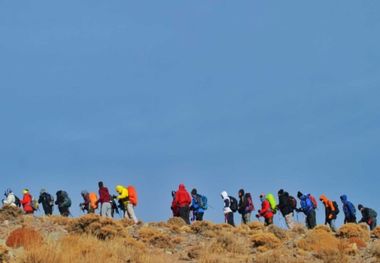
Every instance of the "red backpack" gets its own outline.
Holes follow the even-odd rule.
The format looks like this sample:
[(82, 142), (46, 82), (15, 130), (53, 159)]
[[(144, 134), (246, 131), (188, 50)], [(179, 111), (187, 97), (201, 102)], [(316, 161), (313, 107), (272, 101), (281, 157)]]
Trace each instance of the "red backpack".
[(310, 199), (311, 203), (312, 202), (314, 210), (315, 208), (316, 210), (318, 206), (317, 199), (316, 201), (315, 197), (310, 194), (309, 193), (307, 197)]
[(134, 187), (133, 186), (129, 186), (127, 187), (128, 191), (128, 195), (130, 203), (134, 206), (137, 206), (138, 202), (138, 198), (137, 193)]

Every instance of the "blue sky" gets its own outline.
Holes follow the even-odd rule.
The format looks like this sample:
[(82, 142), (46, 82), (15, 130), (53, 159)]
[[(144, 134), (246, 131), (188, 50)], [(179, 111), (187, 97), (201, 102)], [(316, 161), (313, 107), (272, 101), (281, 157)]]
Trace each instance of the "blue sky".
[[(281, 187), (295, 195), (297, 191), (310, 192), (317, 196), (323, 193), (337, 201), (341, 193), (346, 193), (355, 204), (361, 203), (380, 210), (377, 194), (379, 184), (380, 114), (379, 100), (380, 92), (380, 2), (376, 1), (278, 1), (107, 1), (22, 1), (0, 1), (0, 141), (0, 188), (12, 187), (18, 194), (26, 186), (36, 195), (42, 187), (55, 193), (59, 189), (66, 189), (78, 204), (81, 190), (97, 191), (97, 180), (103, 180), (112, 190), (116, 184), (135, 184), (141, 197), (137, 213), (143, 221), (166, 220), (170, 215), (170, 192), (182, 182), (190, 189), (196, 187), (208, 196), (211, 207), (205, 218), (218, 222), (223, 220), (220, 192), (225, 190), (234, 195), (242, 187), (253, 193), (257, 207), (259, 193), (277, 192)], [(323, 220), (323, 210), (318, 209), (319, 222)], [(72, 213), (80, 215), (76, 203)], [(277, 224), (284, 224), (278, 217)]]

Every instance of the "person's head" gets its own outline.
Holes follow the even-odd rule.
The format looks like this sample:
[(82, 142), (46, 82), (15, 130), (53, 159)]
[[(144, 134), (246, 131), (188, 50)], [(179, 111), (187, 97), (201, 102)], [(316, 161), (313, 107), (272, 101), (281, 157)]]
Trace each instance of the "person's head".
[(86, 197), (88, 194), (89, 193), (85, 190), (81, 191), (81, 193), (82, 197)]
[(28, 194), (29, 192), (29, 190), (28, 189), (24, 189), (23, 192), (23, 194)]
[(102, 181), (99, 181), (98, 184), (99, 189), (100, 188), (104, 187), (104, 185)]
[(176, 193), (176, 191), (172, 191), (171, 194), (173, 198), (175, 197)]
[(322, 194), (319, 199), (320, 199), (320, 200), (325, 206), (328, 202), (328, 201), (327, 197), (323, 194)]
[(47, 192), (45, 189), (41, 189), (40, 191), (40, 195), (41, 195)]
[(196, 196), (197, 194), (197, 189), (193, 188), (195, 189), (192, 189), (191, 194), (192, 196)]
[(361, 204), (358, 205), (358, 210), (361, 211), (364, 209), (364, 206)]
[(222, 199), (228, 199), (228, 193), (226, 191), (222, 191), (221, 194)]
[(342, 203), (346, 203), (347, 201), (347, 196), (345, 195), (341, 195), (340, 198), (342, 202)]
[(297, 196), (299, 199), (303, 196), (302, 192), (298, 191)]
[(122, 193), (125, 188), (121, 185), (117, 185), (115, 188), (116, 192), (120, 194)]
[(239, 197), (243, 197), (245, 193), (244, 189), (240, 189), (238, 193)]
[(261, 202), (264, 202), (266, 198), (266, 196), (263, 192), (262, 195), (261, 193), (259, 197)]
[(281, 188), (278, 192), (278, 196), (280, 196), (284, 194), (284, 190), (282, 189)]

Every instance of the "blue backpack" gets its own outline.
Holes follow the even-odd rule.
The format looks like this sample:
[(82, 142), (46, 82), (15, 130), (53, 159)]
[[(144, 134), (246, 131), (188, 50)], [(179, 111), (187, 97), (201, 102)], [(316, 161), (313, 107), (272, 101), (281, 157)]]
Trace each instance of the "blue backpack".
[(208, 201), (206, 196), (202, 195), (201, 195), (199, 199), (200, 203), (199, 201), (199, 205), (203, 210), (207, 210), (208, 208)]

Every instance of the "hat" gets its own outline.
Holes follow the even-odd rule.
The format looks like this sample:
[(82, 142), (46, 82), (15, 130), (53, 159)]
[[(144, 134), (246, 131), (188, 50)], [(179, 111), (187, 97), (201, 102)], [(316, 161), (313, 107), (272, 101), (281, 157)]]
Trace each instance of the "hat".
[(361, 204), (359, 204), (358, 207), (359, 210), (363, 209), (365, 207)]
[(23, 192), (23, 194), (25, 194), (29, 193), (29, 190), (28, 189), (24, 189)]
[(102, 181), (99, 181), (98, 184), (99, 188), (103, 187), (104, 185)]
[(278, 195), (283, 195), (284, 193), (284, 191), (285, 190), (281, 189), (278, 191)]
[(297, 196), (299, 198), (300, 198), (304, 195), (299, 191), (298, 191)]
[(192, 189), (191, 193), (192, 195), (196, 195), (197, 194), (197, 190), (195, 188), (193, 189)]

